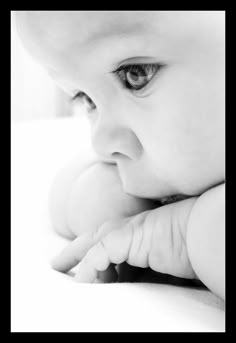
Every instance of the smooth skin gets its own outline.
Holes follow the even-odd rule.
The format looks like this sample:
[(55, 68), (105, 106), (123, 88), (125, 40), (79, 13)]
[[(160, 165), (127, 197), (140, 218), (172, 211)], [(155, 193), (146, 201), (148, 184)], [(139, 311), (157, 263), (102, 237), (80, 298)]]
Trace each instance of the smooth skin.
[[(79, 99), (78, 104), (85, 112), (91, 125), (91, 135), (93, 146), (101, 161), (116, 164), (122, 184), (124, 192), (137, 197), (157, 200), (177, 194), (196, 199), (196, 204), (204, 202), (201, 197), (205, 194), (204, 206), (196, 205), (195, 225), (185, 226), (184, 230), (194, 237), (186, 250), (197, 269), (204, 268), (200, 278), (213, 291), (223, 297), (222, 288), (224, 270), (220, 266), (218, 275), (212, 272), (215, 251), (214, 244), (221, 249), (220, 256), (224, 256), (224, 247), (221, 243), (224, 230), (223, 210), (216, 213), (210, 209), (224, 204), (224, 192), (217, 191), (225, 179), (225, 138), (224, 134), (225, 116), (225, 82), (224, 11), (216, 11), (96, 12), (62, 11), (18, 11), (16, 16), (19, 33), (25, 46), (65, 91), (73, 97), (79, 92), (83, 92), (83, 104)], [(129, 89), (111, 72), (125, 64), (147, 64), (158, 63), (162, 66), (148, 84), (142, 90), (134, 91)], [(209, 235), (213, 245), (209, 245), (209, 251), (202, 254), (197, 253), (197, 248)], [(208, 197), (208, 191), (215, 188), (216, 197)], [(207, 257), (209, 263), (204, 263)], [(160, 208), (153, 210), (159, 212)]]

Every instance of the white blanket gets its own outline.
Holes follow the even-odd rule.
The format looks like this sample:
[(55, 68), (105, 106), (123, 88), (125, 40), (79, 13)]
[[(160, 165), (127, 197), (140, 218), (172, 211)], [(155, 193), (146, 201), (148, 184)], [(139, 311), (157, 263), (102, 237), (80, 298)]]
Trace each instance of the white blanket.
[(50, 259), (66, 245), (67, 241), (54, 233), (49, 219), (47, 204), (48, 190), (57, 170), (79, 152), (85, 152), (89, 143), (89, 128), (82, 118), (67, 118), (63, 119), (38, 120), (20, 123), (12, 123), (11, 156), (11, 309), (11, 332), (140, 332), (225, 331), (225, 320), (224, 303), (208, 291), (204, 290), (158, 284), (136, 283), (104, 284), (78, 284), (69, 276), (52, 270), (49, 263)]

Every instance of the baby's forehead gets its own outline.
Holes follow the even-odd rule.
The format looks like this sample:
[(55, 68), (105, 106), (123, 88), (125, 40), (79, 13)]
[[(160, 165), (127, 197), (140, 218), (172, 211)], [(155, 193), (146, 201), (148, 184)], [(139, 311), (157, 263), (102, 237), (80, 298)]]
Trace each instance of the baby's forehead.
[[(184, 42), (197, 42), (197, 47), (205, 41), (209, 41), (213, 36), (217, 36), (218, 17), (223, 15), (219, 12), (219, 16), (216, 11), (139, 11), (20, 11), (17, 14), (18, 30), (27, 49), (38, 59), (51, 69), (62, 61), (64, 62), (75, 59), (83, 60), (83, 56), (88, 56), (97, 55), (97, 47), (106, 50), (106, 55), (111, 42), (116, 49), (111, 48), (109, 53), (112, 57), (116, 53), (117, 49), (125, 46), (125, 55), (132, 46), (133, 50), (128, 54), (138, 53), (139, 56), (153, 54), (166, 55), (178, 55)], [(217, 25), (211, 25), (215, 21)]]
[(30, 31), (32, 36), (54, 45), (58, 43), (69, 44), (74, 41), (78, 44), (88, 43), (91, 39), (95, 40), (99, 36), (108, 34), (110, 35), (115, 34), (122, 35), (129, 31), (130, 35), (134, 34), (139, 34), (143, 32), (154, 33), (168, 37), (168, 36), (186, 34), (186, 31), (194, 30), (202, 34), (201, 25), (207, 22), (211, 22), (212, 17), (217, 19), (217, 11), (132, 11), (18, 11), (17, 16), (21, 25)]
[(44, 40), (57, 41), (57, 39), (63, 40), (63, 37), (69, 41), (76, 39), (77, 43), (80, 44), (89, 42), (91, 38), (94, 39), (100, 35), (104, 36), (109, 33), (111, 35), (114, 33), (121, 35), (129, 30), (130, 34), (147, 30), (151, 28), (153, 24), (157, 23), (158, 16), (160, 18), (160, 13), (156, 11), (149, 12), (107, 11), (26, 11), (16, 16), (21, 17), (23, 25), (27, 26), (32, 33), (44, 39)]

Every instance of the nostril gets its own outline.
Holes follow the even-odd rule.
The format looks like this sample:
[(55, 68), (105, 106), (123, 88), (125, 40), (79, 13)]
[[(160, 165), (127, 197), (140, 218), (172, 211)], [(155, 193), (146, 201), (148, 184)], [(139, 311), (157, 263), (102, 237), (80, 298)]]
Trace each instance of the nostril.
[(85, 105), (87, 105), (87, 107), (89, 110), (93, 110), (96, 109), (96, 106), (92, 99), (85, 93), (81, 91), (79, 91), (74, 97), (73, 99), (75, 100), (78, 99), (84, 102)]
[(92, 99), (91, 98), (87, 96), (87, 100), (90, 106), (94, 109), (96, 108), (96, 106)]

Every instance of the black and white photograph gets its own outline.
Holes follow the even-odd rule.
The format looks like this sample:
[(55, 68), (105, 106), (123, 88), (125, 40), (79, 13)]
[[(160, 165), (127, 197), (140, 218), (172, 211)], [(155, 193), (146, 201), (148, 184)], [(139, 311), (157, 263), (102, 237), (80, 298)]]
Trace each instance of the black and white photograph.
[(11, 332), (225, 332), (225, 109), (225, 34), (226, 10), (152, 10), (143, 11), (119, 10), (34, 11), (12, 10), (11, 15), (11, 275)]

